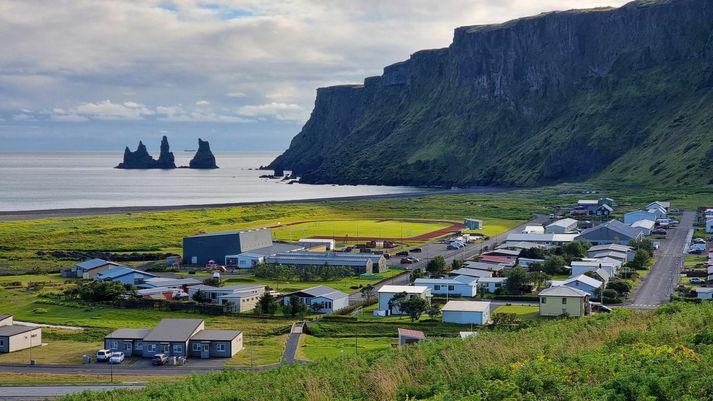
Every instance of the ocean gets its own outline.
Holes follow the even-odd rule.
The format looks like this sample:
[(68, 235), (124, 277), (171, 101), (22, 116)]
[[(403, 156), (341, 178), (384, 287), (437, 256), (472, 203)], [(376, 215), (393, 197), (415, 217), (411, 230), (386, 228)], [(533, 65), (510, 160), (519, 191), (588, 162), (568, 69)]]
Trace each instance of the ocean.
[[(258, 177), (272, 172), (256, 170), (259, 166), (268, 164), (280, 153), (215, 153), (219, 170), (196, 170), (186, 169), (164, 170), (122, 170), (113, 168), (122, 160), (122, 152), (22, 152), (18, 153), (0, 152), (0, 211), (20, 211), (54, 209), (142, 206), (164, 206), (295, 200), (418, 192), (425, 189), (406, 187), (372, 186), (365, 185), (351, 186), (292, 184), (277, 180)], [(187, 165), (194, 153), (175, 151), (176, 165)]]

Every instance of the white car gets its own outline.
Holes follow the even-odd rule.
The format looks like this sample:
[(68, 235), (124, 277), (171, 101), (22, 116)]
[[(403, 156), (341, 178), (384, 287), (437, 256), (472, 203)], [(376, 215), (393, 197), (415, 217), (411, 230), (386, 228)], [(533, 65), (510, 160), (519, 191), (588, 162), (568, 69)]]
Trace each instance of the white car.
[(123, 362), (125, 358), (125, 356), (123, 352), (113, 352), (110, 357), (109, 362), (111, 364), (119, 364)]
[(112, 352), (111, 350), (107, 349), (102, 349), (96, 352), (96, 360), (99, 361), (108, 361), (111, 356)]

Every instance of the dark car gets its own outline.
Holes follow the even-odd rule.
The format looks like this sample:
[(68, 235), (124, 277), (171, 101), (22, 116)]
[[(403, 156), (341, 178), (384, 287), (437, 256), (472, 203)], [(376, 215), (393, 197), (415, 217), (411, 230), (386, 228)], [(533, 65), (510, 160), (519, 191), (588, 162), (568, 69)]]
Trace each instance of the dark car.
[(155, 365), (159, 366), (160, 365), (165, 365), (168, 359), (168, 357), (164, 354), (155, 354), (152, 359), (152, 364)]
[(412, 264), (414, 263), (411, 258), (402, 258), (400, 261), (401, 264)]
[(415, 253), (419, 253), (423, 251), (423, 249), (419, 247), (415, 248), (414, 248), (410, 250), (410, 252)]
[(395, 256), (400, 257), (405, 257), (409, 255), (409, 252), (407, 251), (403, 251), (396, 253)]
[(664, 229), (657, 229), (652, 231), (652, 234), (657, 235), (661, 235), (665, 236), (667, 233), (668, 232)]

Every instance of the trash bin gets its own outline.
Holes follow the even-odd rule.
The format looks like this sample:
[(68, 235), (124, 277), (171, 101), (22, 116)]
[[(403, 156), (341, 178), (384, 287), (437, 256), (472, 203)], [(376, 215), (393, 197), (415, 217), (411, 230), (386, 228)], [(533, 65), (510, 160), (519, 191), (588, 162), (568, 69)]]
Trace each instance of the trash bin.
[(30, 365), (32, 366), (36, 365), (36, 361), (35, 359), (31, 359), (30, 361)]
[(168, 358), (168, 362), (169, 366), (175, 366), (177, 360), (175, 356), (172, 356)]
[(84, 364), (91, 364), (92, 360), (92, 358), (91, 357), (87, 355), (83, 355), (82, 358), (83, 365)]

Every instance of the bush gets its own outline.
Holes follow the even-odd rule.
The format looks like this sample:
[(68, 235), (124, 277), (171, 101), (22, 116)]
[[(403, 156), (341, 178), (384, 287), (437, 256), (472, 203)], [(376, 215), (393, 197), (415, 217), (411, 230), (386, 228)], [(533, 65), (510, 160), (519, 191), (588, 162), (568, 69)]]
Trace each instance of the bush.
[(628, 281), (618, 278), (612, 278), (608, 283), (606, 288), (614, 290), (620, 294), (625, 294), (631, 292), (632, 285)]
[(623, 300), (620, 295), (616, 290), (612, 289), (605, 289), (603, 292), (603, 301), (606, 303), (621, 303)]

